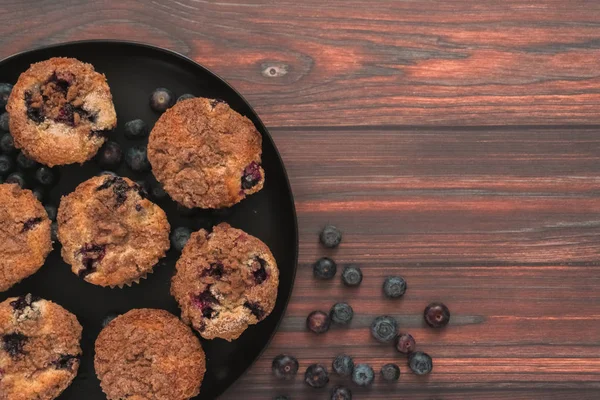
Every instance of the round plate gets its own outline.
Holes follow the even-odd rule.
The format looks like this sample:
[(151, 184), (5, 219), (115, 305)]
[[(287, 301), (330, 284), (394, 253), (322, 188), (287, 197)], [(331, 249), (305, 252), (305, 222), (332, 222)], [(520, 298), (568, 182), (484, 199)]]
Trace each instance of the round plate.
[[(292, 194), (284, 166), (271, 137), (254, 111), (244, 98), (218, 76), (184, 56), (159, 48), (135, 43), (108, 41), (86, 41), (47, 47), (15, 55), (0, 62), (0, 82), (15, 83), (19, 75), (32, 63), (59, 56), (72, 57), (93, 64), (97, 71), (105, 74), (112, 91), (118, 118), (118, 127), (108, 138), (121, 144), (124, 150), (129, 146), (147, 143), (125, 139), (123, 132), (124, 123), (137, 117), (142, 119), (151, 127), (159, 116), (149, 108), (149, 96), (156, 87), (167, 87), (178, 96), (185, 93), (225, 100), (233, 109), (251, 119), (263, 137), (263, 166), (266, 172), (266, 182), (263, 190), (229, 209), (183, 211), (170, 199), (154, 201), (165, 210), (172, 228), (187, 226), (193, 230), (208, 229), (220, 222), (225, 221), (259, 238), (269, 246), (277, 260), (280, 271), (280, 282), (277, 303), (271, 315), (259, 324), (251, 327), (237, 340), (230, 343), (223, 340), (201, 340), (207, 356), (207, 370), (198, 399), (214, 399), (226, 390), (252, 363), (267, 345), (283, 316), (292, 289), (297, 261), (298, 245), (297, 222)], [(150, 276), (139, 284), (121, 289), (104, 288), (87, 283), (71, 272), (60, 256), (60, 243), (57, 242), (43, 267), (34, 275), (0, 295), (0, 301), (29, 292), (58, 303), (75, 314), (83, 326), (82, 361), (78, 376), (59, 399), (105, 400), (93, 367), (94, 342), (102, 327), (103, 318), (112, 313), (120, 314), (135, 308), (160, 308), (179, 316), (177, 304), (170, 294), (170, 282), (179, 253), (172, 248)], [(75, 165), (56, 168), (60, 178), (59, 183), (45, 194), (44, 204), (58, 205), (61, 196), (72, 192), (79, 183), (101, 172), (100, 166), (92, 160), (82, 166)], [(124, 163), (114, 172), (135, 180), (144, 180), (153, 174), (132, 172)]]

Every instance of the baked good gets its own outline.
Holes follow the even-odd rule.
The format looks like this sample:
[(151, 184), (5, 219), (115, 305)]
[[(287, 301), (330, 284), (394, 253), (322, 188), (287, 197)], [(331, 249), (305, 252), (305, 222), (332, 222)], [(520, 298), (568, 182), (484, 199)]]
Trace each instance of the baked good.
[(167, 311), (154, 309), (134, 309), (112, 320), (100, 333), (96, 341), (94, 365), (103, 390), (109, 400), (131, 399), (158, 400), (186, 400), (198, 395), (205, 372), (205, 356), (199, 340), (193, 333), (191, 329)]
[(265, 319), (272, 311), (276, 302), (279, 280), (279, 273), (276, 262), (270, 250), (263, 242), (239, 229), (232, 228), (228, 223), (221, 223), (213, 228), (212, 233), (202, 230), (193, 233), (183, 250), (182, 254), (176, 265), (176, 273), (172, 279), (171, 292), (179, 304), (183, 321), (190, 324), (206, 339), (220, 338), (230, 341), (239, 337), (248, 327)]
[(43, 206), (29, 190), (22, 189), (16, 184), (0, 184), (0, 292), (5, 291), (23, 279), (37, 272), (44, 263), (47, 256), (52, 249), (51, 234), (51, 223)]
[(23, 296), (10, 298), (0, 304), (0, 400), (49, 400), (57, 398), (70, 384), (77, 374), (80, 362), (81, 351), (80, 344), (82, 328), (74, 315), (55, 303), (29, 294)]
[(110, 175), (104, 175), (92, 178), (82, 183), (70, 194), (61, 199), (57, 217), (58, 227), (58, 237), (62, 245), (62, 256), (65, 262), (71, 265), (72, 271), (90, 283), (102, 286), (121, 287), (138, 281), (152, 271), (155, 264), (163, 257), (170, 246), (169, 236), (170, 228), (166, 215), (160, 207), (145, 198), (145, 193), (140, 186), (129, 179)]
[(30, 65), (29, 69), (21, 74), (11, 93), (6, 108), (9, 114), (10, 131), (14, 138), (15, 146), (21, 149), (30, 158), (49, 166), (77, 163), (82, 163), (94, 156), (105, 141), (105, 134), (116, 127), (116, 114), (111, 95), (105, 76), (95, 71), (93, 66), (72, 58), (53, 58)]
[(179, 102), (162, 114), (152, 130), (148, 145), (148, 157), (154, 174), (165, 190), (173, 199), (186, 207), (215, 208), (229, 207), (239, 202), (247, 196), (261, 190), (264, 184), (265, 174), (261, 165), (262, 137), (250, 120), (232, 109), (223, 101), (204, 98), (194, 98)]

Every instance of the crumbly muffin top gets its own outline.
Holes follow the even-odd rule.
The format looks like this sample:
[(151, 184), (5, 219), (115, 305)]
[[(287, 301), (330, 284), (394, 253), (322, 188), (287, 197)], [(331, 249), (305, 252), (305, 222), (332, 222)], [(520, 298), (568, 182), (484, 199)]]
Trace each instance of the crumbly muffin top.
[(150, 135), (148, 147), (148, 157), (155, 175), (173, 199), (187, 207), (216, 208), (229, 207), (263, 188), (265, 174), (261, 165), (262, 137), (250, 120), (233, 110), (225, 102), (203, 98), (195, 98), (179, 102), (163, 114), (156, 123)]
[(94, 362), (96, 373), (101, 382), (101, 386), (108, 399), (185, 400), (198, 395), (205, 371), (205, 356), (200, 343), (189, 327), (167, 311), (152, 309), (135, 309), (111, 321), (101, 332), (96, 341)]

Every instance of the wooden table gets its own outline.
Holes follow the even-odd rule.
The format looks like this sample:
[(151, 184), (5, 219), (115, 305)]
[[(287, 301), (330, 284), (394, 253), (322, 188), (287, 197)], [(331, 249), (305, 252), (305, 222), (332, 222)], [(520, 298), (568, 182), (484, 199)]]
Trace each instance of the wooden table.
[[(335, 354), (345, 352), (376, 367), (392, 361), (401, 363), (401, 383), (389, 386), (378, 381), (370, 391), (353, 388), (356, 399), (600, 399), (600, 4), (597, 0), (351, 1), (296, 0), (243, 2), (239, 0), (107, 1), (4, 0), (0, 2), (0, 57), (46, 44), (82, 39), (115, 38), (148, 42), (184, 53), (223, 76), (247, 97), (271, 131), (288, 168), (297, 204), (300, 229), (300, 262), (293, 296), (280, 330), (259, 361), (222, 398), (227, 399), (269, 399), (280, 393), (295, 399), (329, 398), (326, 393), (305, 387), (300, 376), (292, 385), (274, 381), (269, 371), (272, 357), (284, 351), (299, 357), (302, 371), (314, 361), (329, 365)], [(428, 378), (420, 379), (408, 372), (404, 360), (389, 347), (377, 344), (368, 333), (371, 320), (382, 313), (397, 316), (402, 328), (414, 334), (420, 348), (434, 356), (435, 370)], [(357, 313), (350, 329), (334, 330), (320, 337), (304, 331), (305, 316), (314, 309), (326, 309), (341, 300), (349, 301)], [(340, 282), (316, 282), (312, 277), (311, 263), (322, 254), (334, 257), (340, 264), (359, 263), (366, 277), (358, 290), (344, 289)], [(452, 325), (439, 333), (423, 327), (421, 311), (431, 300), (443, 300), (452, 310)], [(402, 274), (410, 287), (402, 301), (386, 301), (381, 294), (382, 279), (389, 274)], [(317, 232), (328, 221), (344, 230), (344, 242), (337, 251), (327, 252), (318, 245)]]

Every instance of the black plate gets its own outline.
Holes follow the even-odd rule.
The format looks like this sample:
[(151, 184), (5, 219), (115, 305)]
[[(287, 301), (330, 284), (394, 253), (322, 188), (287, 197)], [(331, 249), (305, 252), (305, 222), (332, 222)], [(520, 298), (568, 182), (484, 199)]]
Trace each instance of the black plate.
[[(267, 345), (284, 313), (292, 289), (296, 267), (298, 247), (297, 223), (292, 195), (284, 166), (270, 135), (250, 105), (231, 87), (219, 77), (186, 57), (162, 49), (135, 43), (107, 41), (86, 41), (53, 46), (18, 54), (0, 62), (0, 82), (14, 83), (21, 72), (25, 71), (31, 63), (58, 56), (74, 57), (82, 61), (92, 63), (98, 71), (105, 74), (112, 91), (118, 117), (118, 127), (111, 137), (125, 148), (140, 142), (127, 140), (123, 134), (124, 122), (140, 117), (152, 127), (159, 116), (148, 107), (149, 94), (157, 87), (167, 87), (178, 96), (185, 93), (226, 100), (235, 110), (251, 119), (263, 136), (263, 165), (266, 172), (266, 183), (263, 190), (227, 210), (197, 210), (191, 215), (178, 209), (172, 200), (156, 201), (166, 212), (172, 227), (187, 226), (193, 229), (207, 228), (224, 221), (261, 239), (270, 247), (280, 267), (280, 283), (277, 304), (271, 315), (264, 321), (250, 328), (237, 340), (231, 343), (222, 340), (202, 341), (207, 357), (207, 370), (199, 399), (212, 399), (224, 392), (252, 363)], [(83, 357), (78, 376), (59, 399), (105, 400), (93, 368), (94, 342), (102, 327), (102, 321), (109, 313), (123, 313), (135, 308), (160, 308), (179, 315), (179, 310), (174, 299), (169, 295), (170, 281), (179, 253), (171, 249), (152, 275), (139, 284), (121, 289), (102, 288), (85, 282), (72, 273), (60, 256), (60, 244), (56, 243), (52, 252), (39, 272), (0, 295), (0, 301), (30, 292), (55, 302), (76, 314), (83, 327)], [(76, 165), (57, 168), (60, 178), (58, 184), (46, 193), (44, 203), (58, 205), (61, 195), (70, 193), (79, 183), (101, 172), (101, 168), (92, 160), (82, 166)], [(123, 163), (116, 173), (138, 181), (152, 175), (133, 173)]]

